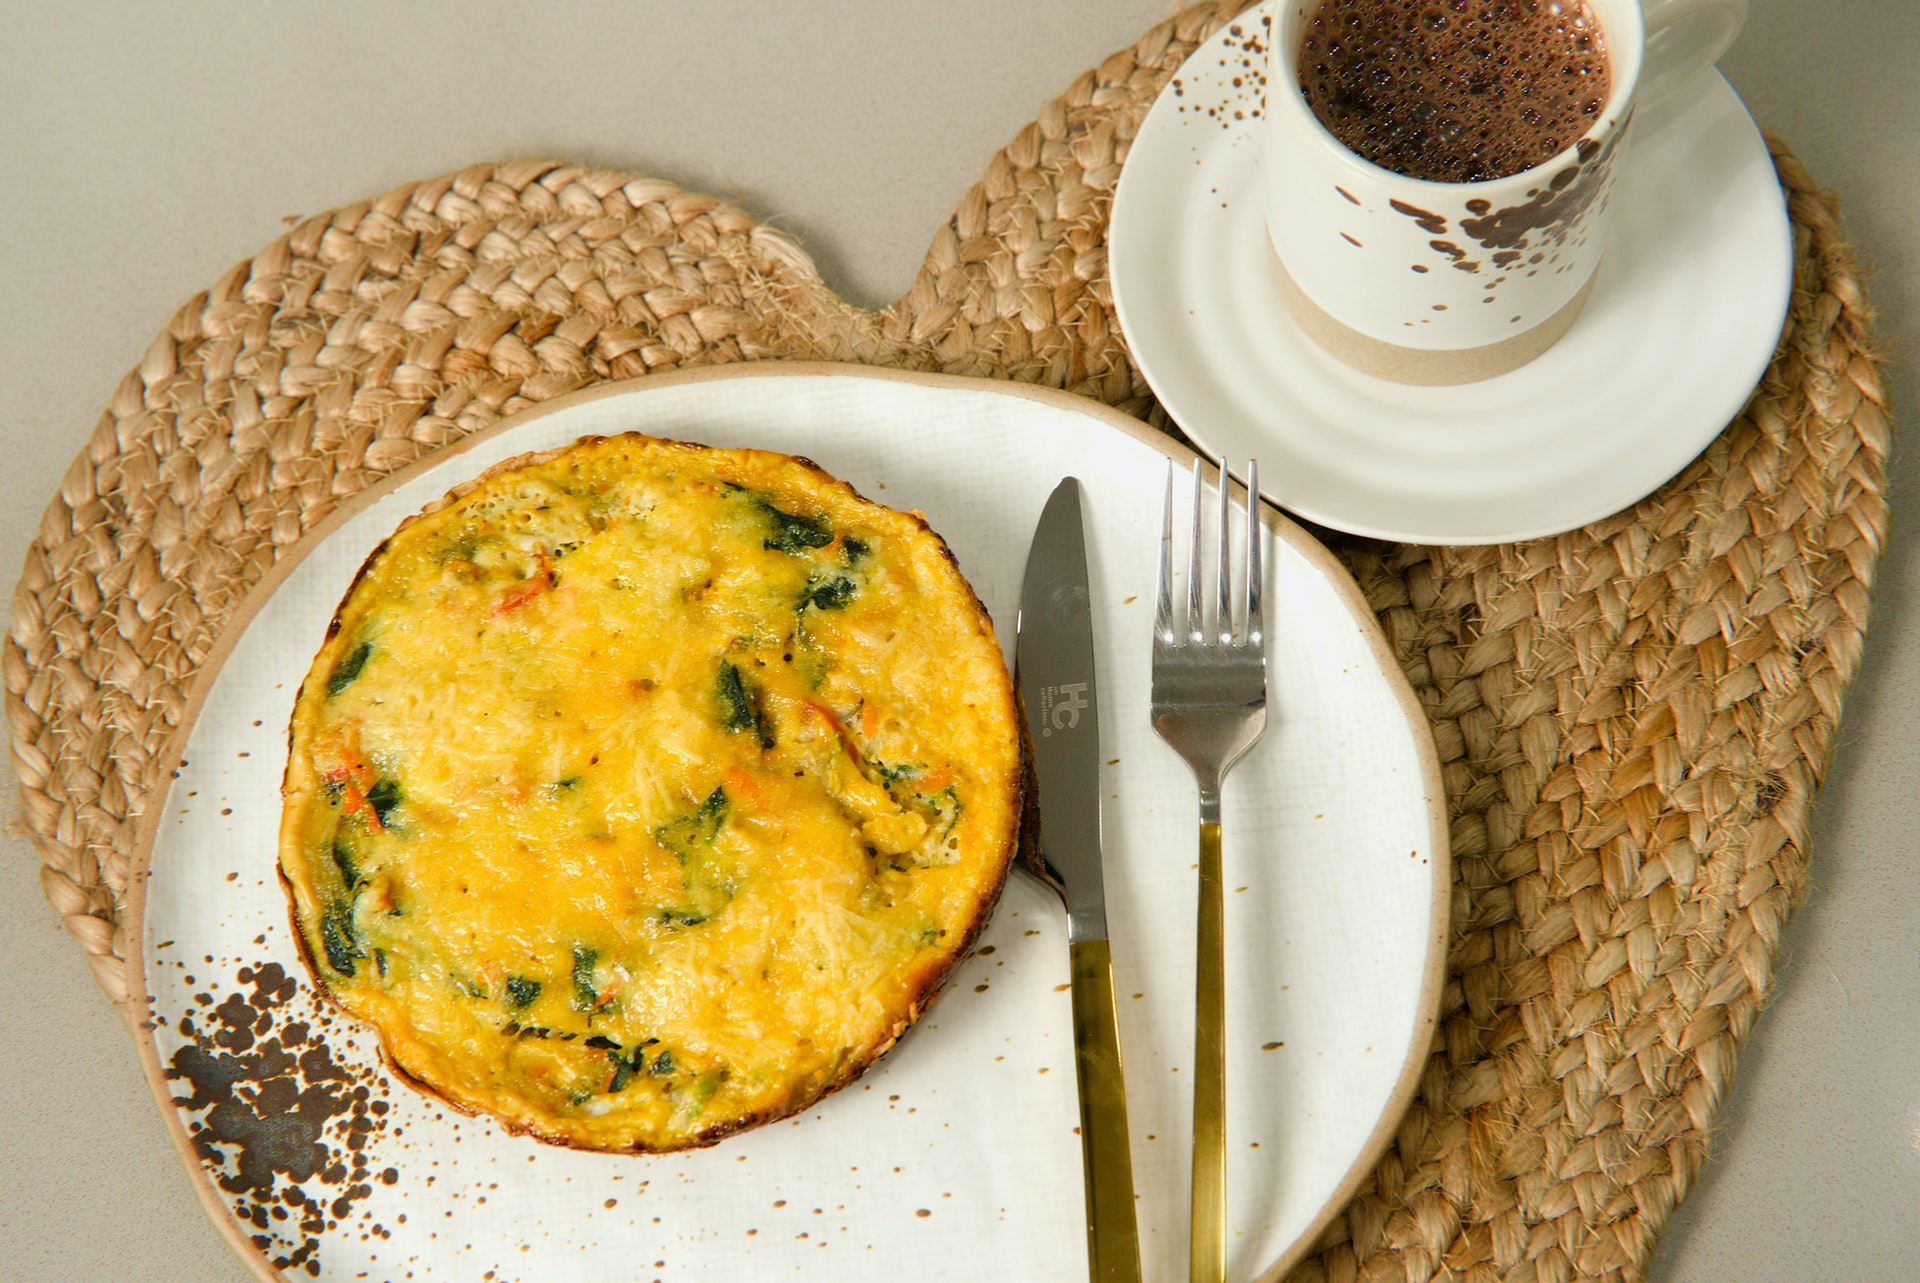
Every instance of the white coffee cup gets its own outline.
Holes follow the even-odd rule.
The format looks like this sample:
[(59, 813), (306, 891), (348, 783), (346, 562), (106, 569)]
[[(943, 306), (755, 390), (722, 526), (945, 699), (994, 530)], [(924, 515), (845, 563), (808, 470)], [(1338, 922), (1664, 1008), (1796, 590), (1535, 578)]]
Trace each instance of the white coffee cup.
[(1551, 159), (1506, 178), (1460, 183), (1429, 181), (1394, 173), (1351, 152), (1315, 115), (1301, 88), (1297, 63), (1305, 26), (1319, 0), (1275, 0), (1266, 105), (1266, 216), (1276, 282), (1293, 316), (1319, 345), (1358, 370), (1409, 384), (1465, 383), (1513, 370), (1546, 350), (1570, 328), (1587, 296), (1604, 250), (1607, 203), (1627, 153), (1634, 113), (1709, 68), (1733, 40), (1747, 16), (1745, 0), (1588, 0), (1609, 60), (1611, 91), (1591, 129)]

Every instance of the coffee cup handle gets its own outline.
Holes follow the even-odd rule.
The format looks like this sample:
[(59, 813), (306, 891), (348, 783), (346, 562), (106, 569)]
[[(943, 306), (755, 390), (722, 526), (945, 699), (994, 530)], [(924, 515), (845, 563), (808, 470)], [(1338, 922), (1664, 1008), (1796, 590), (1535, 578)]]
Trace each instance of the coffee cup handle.
[(1747, 0), (1644, 0), (1645, 52), (1637, 97), (1643, 105), (1660, 101), (1713, 65), (1732, 43), (1744, 23), (1748, 10)]

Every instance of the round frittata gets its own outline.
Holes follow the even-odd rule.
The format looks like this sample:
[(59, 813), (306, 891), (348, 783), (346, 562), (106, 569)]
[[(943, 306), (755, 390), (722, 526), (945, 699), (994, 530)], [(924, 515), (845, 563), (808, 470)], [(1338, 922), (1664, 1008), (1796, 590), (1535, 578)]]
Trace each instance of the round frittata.
[(346, 1011), (374, 1025), (393, 1064), (437, 1095), (543, 1139), (597, 1150), (659, 1151), (694, 1146), (798, 1110), (861, 1073), (917, 1016), (984, 922), (1008, 871), (1023, 814), (1025, 771), (1016, 700), (990, 621), (939, 538), (920, 517), (869, 502), (803, 458), (621, 435), (506, 462), (406, 523), (365, 563), (297, 695), (278, 853), (296, 927), (317, 981)]

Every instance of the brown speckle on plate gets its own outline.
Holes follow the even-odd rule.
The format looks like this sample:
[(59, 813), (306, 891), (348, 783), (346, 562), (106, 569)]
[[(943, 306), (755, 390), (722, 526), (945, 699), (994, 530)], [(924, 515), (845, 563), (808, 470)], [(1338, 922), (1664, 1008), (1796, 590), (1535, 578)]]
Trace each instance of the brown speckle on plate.
[(392, 1167), (372, 1176), (368, 1143), (379, 1130), (385, 1112), (385, 1079), (375, 1070), (340, 1063), (317, 1031), (330, 1018), (278, 963), (239, 966), (234, 975), (239, 989), (215, 1006), (209, 993), (195, 996), (203, 1010), (182, 1017), (177, 1030), (187, 1042), (172, 1053), (164, 1074), (176, 1087), (173, 1098), (195, 1151), (229, 1204), (234, 1218), (276, 1270), (319, 1275), (320, 1236), (365, 1211), (358, 1207), (372, 1192), (374, 1178), (391, 1186), (399, 1177)]

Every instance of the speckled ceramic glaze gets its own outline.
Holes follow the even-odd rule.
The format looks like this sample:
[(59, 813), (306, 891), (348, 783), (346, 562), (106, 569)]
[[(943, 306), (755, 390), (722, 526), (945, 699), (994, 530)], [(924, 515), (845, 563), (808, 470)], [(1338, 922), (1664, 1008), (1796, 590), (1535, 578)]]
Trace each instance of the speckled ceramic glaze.
[(1369, 372), (1415, 383), (1461, 382), (1503, 372), (1531, 360), (1565, 332), (1584, 302), (1606, 246), (1607, 214), (1618, 173), (1628, 158), (1636, 108), (1708, 67), (1738, 30), (1745, 0), (1653, 0), (1644, 23), (1640, 0), (1587, 0), (1609, 58), (1612, 88), (1590, 130), (1547, 161), (1504, 178), (1458, 183), (1435, 182), (1393, 173), (1350, 152), (1319, 121), (1300, 90), (1297, 61), (1303, 29), (1317, 0), (1282, 0), (1272, 11), (1266, 63), (1265, 198), (1274, 280), (1305, 331), (1336, 355)]

